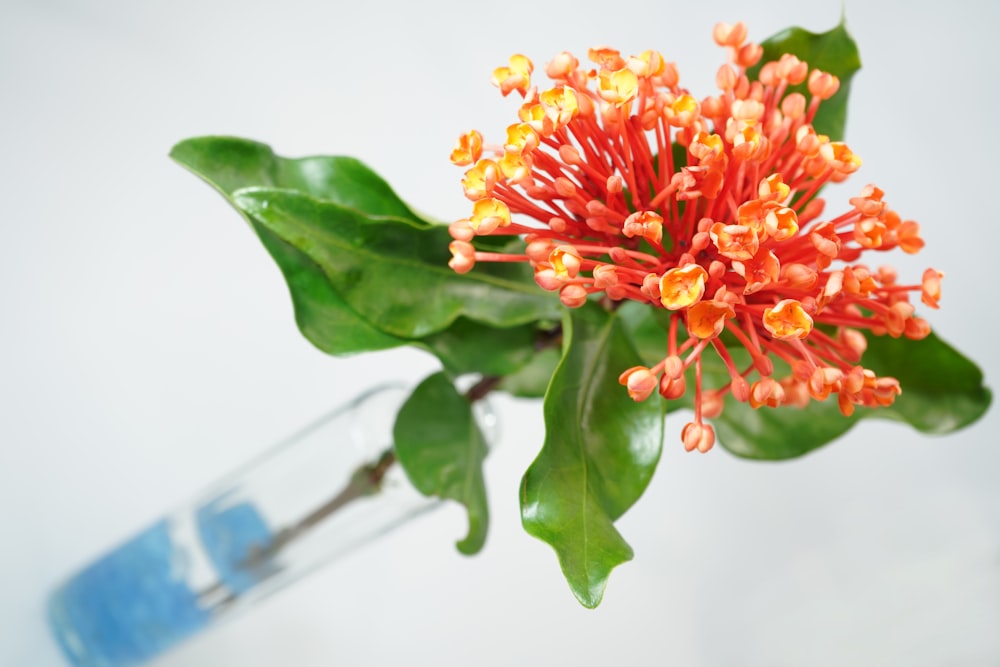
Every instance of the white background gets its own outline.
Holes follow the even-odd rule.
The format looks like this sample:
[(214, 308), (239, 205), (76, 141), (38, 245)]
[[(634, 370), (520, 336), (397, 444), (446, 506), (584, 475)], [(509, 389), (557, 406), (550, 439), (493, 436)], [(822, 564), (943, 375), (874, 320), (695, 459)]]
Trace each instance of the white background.
[[(361, 156), (417, 208), (448, 220), (469, 208), (447, 156), (457, 134), (474, 126), (497, 139), (517, 108), (488, 84), (492, 69), (520, 50), (540, 65), (557, 52), (610, 43), (627, 53), (660, 49), (699, 97), (707, 95), (723, 55), (709, 37), (716, 20), (746, 20), (756, 40), (794, 23), (819, 31), (837, 24), (842, 3), (633, 1), (464, 3), (284, 2), (6, 0), (0, 8), (0, 336), (0, 664), (13, 667), (61, 666), (43, 622), (43, 596), (64, 576), (327, 409), (384, 379), (418, 379), (436, 367), (430, 356), (408, 350), (338, 359), (324, 356), (299, 337), (281, 276), (245, 224), (212, 190), (166, 159), (171, 144), (190, 135), (235, 134), (270, 142), (284, 155), (339, 153)], [(1000, 454), (997, 410), (961, 434), (931, 439), (894, 423), (866, 422), (841, 441), (803, 459), (779, 464), (745, 463), (718, 449), (707, 456), (685, 455), (675, 435), (685, 418), (672, 416), (664, 459), (648, 493), (619, 524), (637, 557), (613, 573), (604, 603), (596, 612), (580, 609), (564, 584), (551, 549), (520, 531), (517, 481), (542, 444), (540, 404), (498, 400), (505, 438), (487, 466), (494, 520), (486, 550), (469, 560), (452, 548), (465, 529), (460, 510), (441, 511), (330, 567), (160, 660), (160, 667), (375, 665), (1000, 665)], [(936, 331), (981, 363), (994, 387), (1000, 370), (996, 349), (997, 156), (996, 32), (1000, 11), (988, 2), (846, 2), (849, 27), (861, 45), (864, 70), (855, 78), (847, 138), (866, 163), (841, 201), (868, 182), (879, 184), (893, 208), (922, 222), (928, 246), (922, 255), (897, 261), (914, 280), (928, 264), (947, 272), (942, 310), (930, 315)]]

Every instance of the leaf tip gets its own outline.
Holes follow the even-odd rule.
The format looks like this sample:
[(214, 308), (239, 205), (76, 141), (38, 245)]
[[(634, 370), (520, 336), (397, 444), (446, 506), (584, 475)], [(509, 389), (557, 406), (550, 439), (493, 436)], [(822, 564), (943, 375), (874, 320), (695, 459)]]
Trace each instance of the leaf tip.
[(578, 587), (571, 585), (571, 589), (578, 602), (584, 607), (588, 609), (596, 609), (602, 602), (607, 583), (607, 577), (604, 580), (596, 584), (583, 587)]
[(488, 507), (484, 501), (482, 505), (477, 507), (475, 514), (471, 509), (467, 508), (468, 520), (469, 527), (467, 536), (456, 542), (456, 548), (462, 555), (471, 556), (478, 554), (484, 547), (488, 531), (487, 529), (488, 517)]
[(197, 173), (195, 169), (196, 162), (193, 149), (197, 144), (200, 138), (188, 138), (175, 143), (168, 152), (167, 157), (186, 169), (195, 173)]
[(456, 548), (463, 556), (472, 556), (478, 554), (482, 549), (485, 543), (484, 539), (478, 536), (469, 535), (465, 538), (456, 542)]

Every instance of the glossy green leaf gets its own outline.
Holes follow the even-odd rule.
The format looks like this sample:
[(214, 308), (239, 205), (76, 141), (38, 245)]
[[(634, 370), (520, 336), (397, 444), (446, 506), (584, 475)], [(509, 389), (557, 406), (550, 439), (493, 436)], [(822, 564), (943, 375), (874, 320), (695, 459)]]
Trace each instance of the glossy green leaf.
[(805, 408), (786, 406), (775, 409), (764, 407), (755, 410), (745, 403), (740, 403), (728, 397), (722, 415), (712, 421), (719, 444), (732, 453), (743, 458), (766, 460), (781, 460), (801, 456), (834, 440), (848, 431), (859, 419), (863, 411), (859, 409), (851, 418), (844, 417), (840, 412), (835, 399), (822, 402), (812, 402)]
[(405, 338), (418, 338), (443, 330), (461, 316), (496, 327), (510, 327), (552, 317), (559, 309), (559, 301), (541, 290), (523, 274), (526, 267), (494, 265), (459, 276), (447, 266), (450, 237), (445, 226), (424, 226), (398, 218), (373, 218), (331, 202), (317, 200), (297, 192), (254, 188), (237, 191), (233, 201), (242, 211), (311, 258), (323, 270), (331, 285), (351, 308), (389, 334)]
[(931, 335), (921, 341), (872, 335), (861, 363), (881, 376), (891, 376), (899, 380), (903, 391), (892, 406), (874, 409), (858, 408), (850, 419), (840, 413), (834, 396), (822, 403), (813, 402), (803, 409), (789, 407), (752, 409), (748, 405), (729, 400), (722, 415), (714, 421), (720, 443), (734, 454), (749, 458), (774, 460), (799, 456), (820, 447), (845, 433), (860, 419), (891, 419), (906, 423), (920, 431), (931, 433), (948, 433), (968, 425), (983, 416), (991, 401), (991, 393), (983, 384), (983, 374), (975, 364), (935, 335)]
[[(713, 420), (719, 443), (737, 456), (766, 460), (779, 460), (801, 456), (839, 438), (861, 419), (890, 419), (903, 422), (925, 433), (947, 433), (971, 424), (985, 413), (991, 401), (991, 393), (983, 384), (983, 374), (975, 364), (934, 334), (920, 341), (886, 336), (871, 336), (862, 364), (882, 376), (896, 377), (904, 390), (892, 406), (876, 409), (857, 408), (850, 419), (842, 415), (834, 397), (822, 402), (812, 402), (804, 409), (790, 407), (754, 409), (729, 397), (722, 415)], [(637, 304), (623, 304), (618, 313), (644, 364), (656, 364), (666, 353), (666, 323), (657, 320), (660, 311)], [(728, 382), (728, 372), (720, 358), (711, 350), (706, 350), (702, 357), (705, 387), (718, 387)], [(729, 349), (738, 368), (747, 368), (751, 360), (742, 346), (730, 344)], [(667, 405), (668, 409), (693, 408), (693, 390)], [(778, 360), (775, 377), (785, 377), (790, 371)], [(694, 387), (693, 373), (689, 371), (688, 386)]]
[(562, 356), (560, 350), (556, 348), (546, 348), (535, 353), (529, 362), (516, 372), (505, 376), (497, 388), (514, 396), (522, 398), (542, 398), (545, 394), (554, 372)]
[(350, 308), (333, 288), (321, 269), (310, 257), (282, 239), (273, 232), (255, 221), (250, 221), (264, 246), (278, 265), (288, 285), (297, 325), (305, 338), (322, 351), (333, 355), (388, 349), (412, 342), (384, 332), (369, 323)]
[(891, 407), (865, 412), (865, 416), (898, 419), (923, 432), (941, 434), (961, 429), (979, 419), (987, 411), (992, 398), (990, 390), (983, 384), (983, 374), (977, 365), (933, 333), (922, 340), (916, 341), (905, 338), (894, 339), (886, 336), (876, 337), (871, 336), (863, 360), (864, 365), (873, 369), (878, 375), (896, 377), (904, 390)]
[(454, 375), (473, 373), (494, 376), (506, 376), (517, 372), (532, 360), (534, 353), (535, 329), (531, 324), (507, 328), (497, 328), (460, 317), (449, 328), (421, 339), (416, 344), (437, 356), (447, 371)]
[[(301, 160), (289, 160), (278, 157), (265, 145), (245, 140), (216, 137), (206, 137), (180, 142), (171, 152), (171, 157), (214, 187), (232, 204), (232, 192), (249, 185), (275, 185), (283, 187), (301, 187), (333, 201), (347, 201), (365, 205), (379, 213), (409, 214), (407, 209), (379, 178), (358, 162), (347, 158), (308, 158)], [(294, 307), (296, 321), (302, 334), (319, 349), (330, 354), (342, 354), (391, 348), (409, 342), (380, 330), (358, 315), (335, 291), (318, 265), (305, 254), (248, 216), (245, 216), (287, 280)], [(345, 177), (339, 180), (334, 174), (342, 167)]]
[[(636, 301), (624, 301), (617, 311), (618, 315), (643, 363), (650, 366), (660, 361), (667, 354), (667, 328), (671, 312), (664, 309), (657, 309), (647, 304)], [(662, 322), (659, 318), (663, 315), (667, 316)]]
[(598, 606), (612, 568), (632, 558), (632, 550), (613, 524), (639, 497), (648, 485), (659, 458), (662, 442), (662, 417), (656, 401), (633, 402), (616, 381), (621, 371), (639, 362), (618, 318), (593, 305), (570, 311), (564, 319), (564, 345), (562, 358), (550, 382), (544, 403), (546, 434), (543, 448), (524, 476), (521, 497), (522, 522), (527, 532), (554, 547), (564, 574), (575, 596), (586, 607)]
[(266, 144), (234, 137), (205, 136), (179, 142), (171, 151), (169, 156), (202, 178), (228, 197), (237, 190), (249, 187), (263, 187), (293, 190), (363, 212), (369, 215), (397, 217), (416, 221), (420, 220), (381, 177), (357, 159), (343, 156), (315, 156), (293, 159), (279, 156)]
[(437, 373), (424, 380), (402, 406), (396, 418), (393, 433), (396, 456), (411, 482), (424, 495), (457, 501), (466, 507), (469, 525), (468, 535), (457, 543), (458, 550), (466, 555), (479, 552), (485, 542), (488, 526), (488, 507), (482, 468), (487, 451), (487, 444), (475, 420), (470, 402), (458, 392), (444, 373)]
[[(833, 140), (843, 140), (847, 113), (847, 105), (852, 77), (861, 67), (860, 55), (856, 44), (842, 21), (838, 26), (825, 33), (814, 33), (798, 27), (786, 29), (762, 42), (764, 53), (761, 63), (776, 60), (786, 53), (791, 53), (809, 64), (810, 70), (814, 68), (836, 75), (840, 80), (840, 88), (833, 97), (822, 102), (813, 123), (817, 133), (827, 135)], [(809, 97), (807, 84), (788, 87), (788, 92), (799, 92)], [(760, 69), (760, 65), (750, 69), (751, 76), (755, 78)]]
[[(325, 352), (335, 354), (381, 349), (414, 343), (438, 356), (447, 369), (454, 373), (476, 372), (488, 374), (504, 374), (514, 372), (528, 361), (533, 353), (531, 328), (527, 326), (496, 329), (461, 317), (449, 328), (417, 341), (390, 334), (368, 321), (347, 304), (315, 261), (251, 217), (247, 216), (264, 245), (281, 269), (289, 286), (299, 328), (312, 343)], [(412, 221), (419, 227), (426, 226), (398, 197), (384, 180), (355, 158), (339, 156), (290, 159), (276, 155), (270, 147), (254, 141), (228, 137), (200, 137), (178, 143), (170, 153), (174, 159), (213, 186), (231, 202), (234, 191), (249, 187), (271, 187), (299, 192), (374, 216), (395, 217)], [(496, 243), (509, 243), (509, 239), (499, 239)]]

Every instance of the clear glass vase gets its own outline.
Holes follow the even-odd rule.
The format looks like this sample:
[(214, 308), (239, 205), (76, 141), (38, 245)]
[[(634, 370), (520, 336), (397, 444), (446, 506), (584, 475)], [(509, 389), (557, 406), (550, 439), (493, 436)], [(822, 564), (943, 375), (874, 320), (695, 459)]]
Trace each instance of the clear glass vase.
[[(64, 653), (74, 667), (126, 667), (143, 663), (223, 618), (281, 588), (320, 565), (439, 505), (439, 501), (424, 497), (414, 489), (395, 460), (392, 448), (392, 429), (396, 413), (409, 393), (404, 385), (387, 385), (370, 390), (300, 431), (263, 456), (75, 574), (50, 595), (47, 606), (50, 625)], [(495, 418), (484, 400), (475, 404), (477, 418), (488, 442), (494, 442)]]

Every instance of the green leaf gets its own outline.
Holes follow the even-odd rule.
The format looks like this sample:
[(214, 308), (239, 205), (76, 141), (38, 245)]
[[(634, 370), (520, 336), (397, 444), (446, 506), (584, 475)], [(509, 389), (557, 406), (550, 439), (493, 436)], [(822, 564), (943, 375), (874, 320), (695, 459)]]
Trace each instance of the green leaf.
[(740, 403), (728, 396), (722, 415), (712, 421), (719, 444), (735, 455), (745, 458), (764, 460), (780, 460), (798, 457), (826, 444), (847, 432), (857, 422), (864, 410), (859, 410), (850, 418), (844, 417), (840, 412), (835, 399), (822, 402), (811, 402), (805, 409), (786, 405), (776, 409), (764, 407), (755, 410), (745, 403)]
[[(630, 300), (622, 303), (617, 312), (632, 342), (638, 353), (642, 363), (651, 366), (660, 361), (667, 353), (667, 342), (668, 338), (667, 329), (672, 312), (656, 308), (648, 304)], [(678, 331), (685, 331), (685, 327), (681, 325)]]
[(333, 355), (387, 349), (410, 343), (410, 341), (385, 333), (358, 316), (332, 287), (320, 267), (307, 255), (285, 241), (264, 226), (251, 219), (251, 223), (262, 243), (279, 267), (286, 280), (293, 303), (296, 322), (304, 337), (322, 351)]
[[(358, 162), (348, 158), (307, 158), (299, 161), (279, 158), (265, 145), (245, 140), (217, 137), (204, 137), (181, 142), (171, 150), (171, 157), (210, 184), (233, 205), (232, 193), (249, 185), (298, 186), (335, 201), (363, 203), (381, 213), (408, 213), (407, 209), (379, 178)], [(319, 349), (330, 354), (342, 354), (391, 348), (409, 342), (380, 330), (359, 316), (335, 291), (318, 265), (308, 256), (248, 216), (244, 216), (249, 222), (285, 277), (293, 303), (296, 321), (302, 334)], [(341, 181), (334, 175), (342, 167), (345, 174)]]
[(437, 373), (427, 378), (417, 387), (398, 413), (393, 431), (396, 456), (411, 482), (424, 495), (457, 501), (466, 507), (469, 525), (468, 535), (455, 546), (464, 554), (474, 554), (483, 547), (488, 529), (488, 507), (482, 468), (487, 451), (487, 444), (475, 420), (470, 402), (458, 392), (444, 373)]
[(559, 301), (536, 287), (523, 266), (494, 265), (459, 276), (447, 266), (450, 237), (445, 226), (424, 226), (398, 218), (372, 218), (332, 202), (317, 200), (297, 192), (268, 189), (244, 189), (234, 194), (234, 202), (244, 213), (311, 258), (323, 270), (332, 287), (353, 310), (385, 332), (403, 338), (419, 338), (445, 329), (460, 316), (497, 327), (509, 327), (552, 318), (559, 310)]
[(888, 419), (901, 421), (923, 432), (940, 434), (958, 430), (979, 419), (990, 406), (991, 393), (983, 384), (983, 374), (976, 365), (934, 334), (920, 341), (884, 336), (871, 336), (861, 364), (880, 375), (894, 377), (901, 382), (902, 393), (891, 406), (877, 409), (858, 408), (850, 419), (841, 415), (834, 396), (823, 402), (812, 402), (804, 409), (790, 407), (753, 409), (748, 405), (728, 400), (722, 415), (714, 421), (720, 443), (737, 456), (756, 459), (777, 460), (803, 455), (833, 440), (846, 432), (861, 419)]
[(425, 349), (437, 356), (447, 371), (454, 375), (473, 373), (494, 376), (505, 376), (515, 373), (531, 361), (534, 355), (535, 328), (530, 324), (507, 328), (497, 328), (460, 317), (449, 328), (421, 339), (416, 345)]
[[(847, 105), (852, 76), (861, 68), (860, 55), (856, 44), (842, 21), (838, 26), (825, 33), (814, 33), (798, 27), (788, 28), (762, 42), (764, 53), (761, 63), (776, 60), (786, 53), (790, 53), (809, 64), (810, 70), (816, 68), (840, 77), (839, 91), (831, 98), (822, 102), (813, 123), (816, 133), (828, 135), (832, 141), (843, 140), (847, 113)], [(796, 86), (790, 86), (787, 92), (799, 92), (809, 97), (808, 86), (804, 83)], [(760, 64), (749, 70), (751, 78), (756, 77), (760, 69)]]
[[(460, 317), (448, 328), (419, 341), (388, 332), (382, 322), (367, 319), (346, 302), (322, 268), (307, 254), (241, 210), (281, 269), (289, 286), (299, 328), (308, 340), (326, 353), (337, 354), (383, 349), (413, 343), (437, 355), (448, 370), (454, 373), (475, 372), (501, 375), (517, 370), (531, 358), (533, 341), (529, 325), (498, 329)], [(170, 156), (214, 187), (232, 204), (235, 191), (249, 187), (267, 187), (295, 191), (372, 216), (397, 218), (409, 221), (417, 228), (429, 227), (400, 200), (385, 181), (358, 160), (340, 156), (291, 159), (276, 155), (270, 147), (254, 141), (228, 137), (201, 137), (183, 141), (174, 147)], [(520, 269), (522, 282), (531, 282), (523, 268), (500, 267), (492, 274), (514, 276)], [(447, 240), (443, 240), (440, 261), (446, 261)], [(509, 239), (501, 239), (495, 243), (509, 244)]]
[(632, 558), (632, 549), (612, 524), (642, 495), (657, 465), (662, 445), (662, 417), (656, 401), (633, 402), (616, 381), (622, 371), (638, 363), (638, 358), (617, 316), (608, 314), (594, 305), (570, 311), (564, 319), (564, 346), (562, 358), (551, 380), (544, 402), (546, 437), (542, 450), (523, 477), (521, 500), (522, 522), (528, 533), (550, 544), (556, 551), (563, 572), (575, 596), (586, 607), (595, 608), (601, 600), (611, 569)]
[(341, 156), (316, 156), (292, 159), (279, 156), (266, 144), (234, 137), (205, 136), (179, 142), (170, 152), (171, 157), (217, 189), (228, 198), (237, 190), (249, 187), (264, 187), (294, 190), (371, 215), (396, 217), (417, 221), (421, 220), (395, 193), (383, 179), (356, 158)]
[[(249, 215), (244, 214), (283, 273), (289, 286), (299, 329), (312, 343), (325, 352), (335, 354), (382, 349), (414, 343), (438, 356), (447, 369), (454, 373), (477, 372), (488, 374), (505, 374), (517, 370), (531, 358), (533, 341), (531, 329), (528, 325), (498, 329), (460, 317), (450, 328), (416, 341), (386, 332), (380, 322), (367, 320), (346, 302), (317, 263), (309, 256)], [(384, 180), (355, 158), (339, 156), (292, 159), (277, 156), (269, 146), (253, 141), (228, 137), (200, 137), (181, 142), (171, 150), (171, 157), (210, 184), (232, 203), (234, 191), (250, 187), (269, 187), (300, 192), (319, 200), (335, 203), (371, 216), (392, 217), (410, 221), (417, 227), (428, 227), (396, 195)], [(446, 258), (446, 240), (440, 256)], [(509, 243), (507, 238), (496, 242)]]
[(526, 365), (516, 372), (505, 376), (497, 388), (519, 398), (542, 398), (545, 394), (552, 377), (561, 358), (561, 352), (556, 348), (546, 348), (537, 352)]
[[(723, 414), (712, 421), (719, 443), (732, 453), (745, 458), (776, 460), (797, 457), (821, 446), (849, 430), (858, 418), (845, 419), (834, 402), (812, 403), (805, 410), (786, 406), (776, 410), (767, 408), (757, 410), (728, 396)], [(669, 315), (660, 310), (636, 303), (623, 305), (619, 311), (630, 337), (637, 349), (644, 364), (651, 366), (659, 362), (667, 352), (667, 326)], [(720, 387), (729, 381), (729, 374), (723, 362), (712, 349), (707, 349), (702, 356), (704, 382), (707, 388)], [(664, 410), (693, 409), (695, 378), (693, 366), (687, 373), (688, 392), (681, 398), (664, 402)], [(749, 356), (741, 345), (729, 345), (729, 350), (738, 368), (749, 366)], [(679, 343), (686, 339), (686, 328), (682, 323), (677, 334)], [(776, 377), (785, 375), (778, 361)], [(663, 400), (653, 396), (648, 401)]]
[[(713, 420), (719, 444), (737, 456), (765, 460), (780, 460), (801, 456), (830, 442), (847, 432), (861, 419), (890, 419), (904, 422), (924, 433), (946, 433), (963, 428), (981, 417), (991, 403), (991, 393), (983, 384), (983, 374), (975, 364), (933, 333), (921, 341), (885, 336), (868, 336), (868, 347), (861, 364), (882, 376), (896, 377), (904, 390), (891, 407), (874, 409), (858, 408), (850, 419), (842, 416), (834, 396), (823, 402), (814, 401), (802, 409), (789, 406), (754, 409), (729, 397), (722, 415)], [(652, 365), (660, 361), (666, 352), (666, 321), (660, 321), (661, 311), (638, 304), (622, 304), (618, 312), (644, 364)], [(702, 356), (705, 386), (712, 389), (729, 382), (729, 374), (719, 356), (709, 348)], [(681, 398), (667, 403), (667, 409), (693, 408), (694, 370), (688, 370), (689, 391)], [(741, 345), (730, 343), (728, 348), (738, 369), (750, 366), (750, 356)], [(781, 360), (775, 360), (775, 378), (785, 377), (791, 372)], [(679, 342), (685, 339), (685, 327), (680, 326)]]
[(931, 334), (922, 340), (896, 339), (886, 336), (870, 337), (862, 363), (871, 368), (879, 375), (895, 377), (901, 383), (902, 393), (890, 407), (864, 412), (864, 416), (900, 420), (923, 432), (938, 434), (953, 432), (978, 420), (987, 410), (991, 402), (991, 392), (983, 383), (983, 374), (977, 365), (935, 334)]

